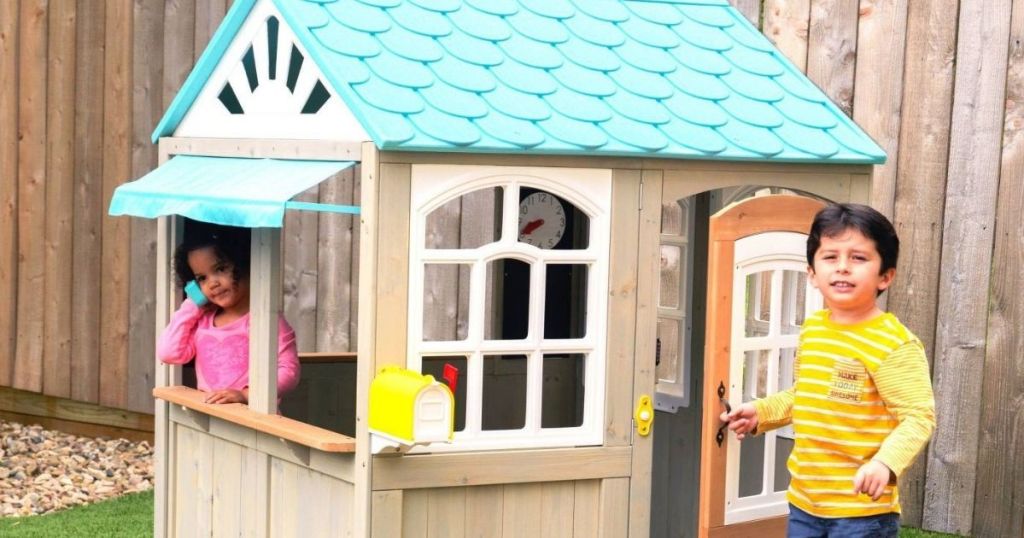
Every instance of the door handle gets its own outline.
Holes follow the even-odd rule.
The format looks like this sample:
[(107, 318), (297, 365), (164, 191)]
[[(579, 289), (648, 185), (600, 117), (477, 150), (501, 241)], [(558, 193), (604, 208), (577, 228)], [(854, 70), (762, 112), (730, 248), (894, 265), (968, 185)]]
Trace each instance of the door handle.
[[(731, 406), (729, 402), (725, 397), (725, 390), (724, 383), (720, 381), (717, 391), (720, 403), (724, 406), (726, 413), (731, 413)], [(727, 427), (729, 423), (727, 422), (723, 422), (718, 429), (715, 439), (718, 446), (721, 447), (725, 437), (724, 431)]]

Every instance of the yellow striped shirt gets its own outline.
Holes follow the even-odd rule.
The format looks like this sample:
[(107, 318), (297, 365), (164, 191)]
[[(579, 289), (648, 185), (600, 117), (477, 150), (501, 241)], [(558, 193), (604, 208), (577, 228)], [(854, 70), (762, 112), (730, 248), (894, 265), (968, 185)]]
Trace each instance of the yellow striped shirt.
[(876, 502), (866, 495), (853, 493), (853, 478), (859, 467), (871, 460), (880, 461), (899, 476), (923, 448), (935, 427), (934, 402), (929, 370), (922, 343), (893, 315), (888, 312), (861, 324), (841, 325), (830, 322), (828, 310), (821, 310), (804, 322), (795, 365), (795, 385), (790, 389), (754, 402), (761, 433), (791, 423), (795, 433), (794, 447), (787, 464), (791, 477), (787, 498), (796, 507), (818, 517), (859, 517), (900, 511), (897, 485), (891, 484)]

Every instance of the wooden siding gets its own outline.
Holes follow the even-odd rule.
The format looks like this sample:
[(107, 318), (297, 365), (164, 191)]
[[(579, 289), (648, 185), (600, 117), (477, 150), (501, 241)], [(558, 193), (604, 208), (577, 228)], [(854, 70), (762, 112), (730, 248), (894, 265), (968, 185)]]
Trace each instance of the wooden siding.
[[(935, 366), (940, 427), (929, 453), (903, 477), (905, 524), (985, 536), (1020, 535), (1024, 479), (1009, 455), (1024, 453), (1024, 439), (1011, 435), (1019, 418), (998, 403), (1018, 401), (1024, 392), (1024, 371), (1018, 355), (1024, 304), (1020, 299), (1022, 157), (1024, 0), (979, 3), (939, 0), (735, 0), (745, 15), (861, 123), (890, 154), (889, 163), (874, 169), (872, 203), (892, 217), (903, 239), (903, 255), (888, 306), (921, 337)], [(150, 298), (155, 230), (148, 224), (104, 215), (113, 187), (157, 165), (146, 139), (226, 11), (227, 0), (197, 0), (116, 2), (15, 0), (0, 3), (0, 269), (0, 385), (127, 409), (153, 411), (146, 393), (154, 372), (150, 347), (155, 308)], [(355, 350), (355, 260), (319, 258), (315, 265), (306, 257), (303, 271), (316, 270), (316, 303), (325, 307), (315, 324), (316, 350)], [(349, 223), (328, 225), (341, 243), (358, 244), (357, 220), (342, 216)], [(285, 296), (285, 311), (308, 312), (311, 294)], [(358, 198), (358, 172), (340, 194)], [(325, 221), (336, 217), (320, 216), (318, 241), (326, 241)], [(310, 287), (310, 274), (292, 276)], [(351, 296), (348, 311), (335, 307)], [(338, 195), (321, 188), (324, 201)]]

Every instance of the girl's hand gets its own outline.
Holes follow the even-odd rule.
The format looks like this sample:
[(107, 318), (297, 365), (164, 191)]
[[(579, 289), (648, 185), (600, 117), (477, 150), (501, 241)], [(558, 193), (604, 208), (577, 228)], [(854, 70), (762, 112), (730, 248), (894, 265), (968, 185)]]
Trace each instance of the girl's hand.
[(742, 440), (749, 433), (755, 430), (758, 424), (758, 419), (756, 409), (753, 404), (748, 402), (735, 407), (732, 411), (727, 413), (723, 412), (720, 416), (720, 421), (728, 423), (728, 428), (735, 433), (738, 440)]
[(876, 501), (880, 498), (890, 481), (891, 471), (886, 465), (878, 461), (872, 460), (860, 467), (855, 475), (853, 480), (854, 486), (854, 493), (857, 494), (863, 493), (872, 497), (872, 501)]
[(236, 390), (232, 389), (222, 389), (209, 393), (205, 400), (206, 403), (215, 404), (240, 403), (247, 403), (247, 391)]

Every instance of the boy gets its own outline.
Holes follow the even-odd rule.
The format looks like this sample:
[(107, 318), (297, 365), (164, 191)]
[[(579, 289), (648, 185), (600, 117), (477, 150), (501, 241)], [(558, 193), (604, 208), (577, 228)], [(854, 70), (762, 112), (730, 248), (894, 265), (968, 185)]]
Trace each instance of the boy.
[(833, 204), (821, 210), (814, 219), (807, 242), (808, 280), (823, 294), (826, 308), (807, 318), (801, 331), (793, 387), (768, 397), (743, 404), (720, 416), (739, 439), (793, 422), (796, 442), (787, 464), (791, 477), (787, 496), (790, 506), (788, 537), (898, 536), (900, 510), (896, 479), (921, 451), (934, 429), (934, 403), (929, 371), (922, 343), (890, 313), (884, 313), (876, 304), (876, 297), (890, 286), (895, 276), (899, 242), (892, 224), (876, 210), (859, 204)]

